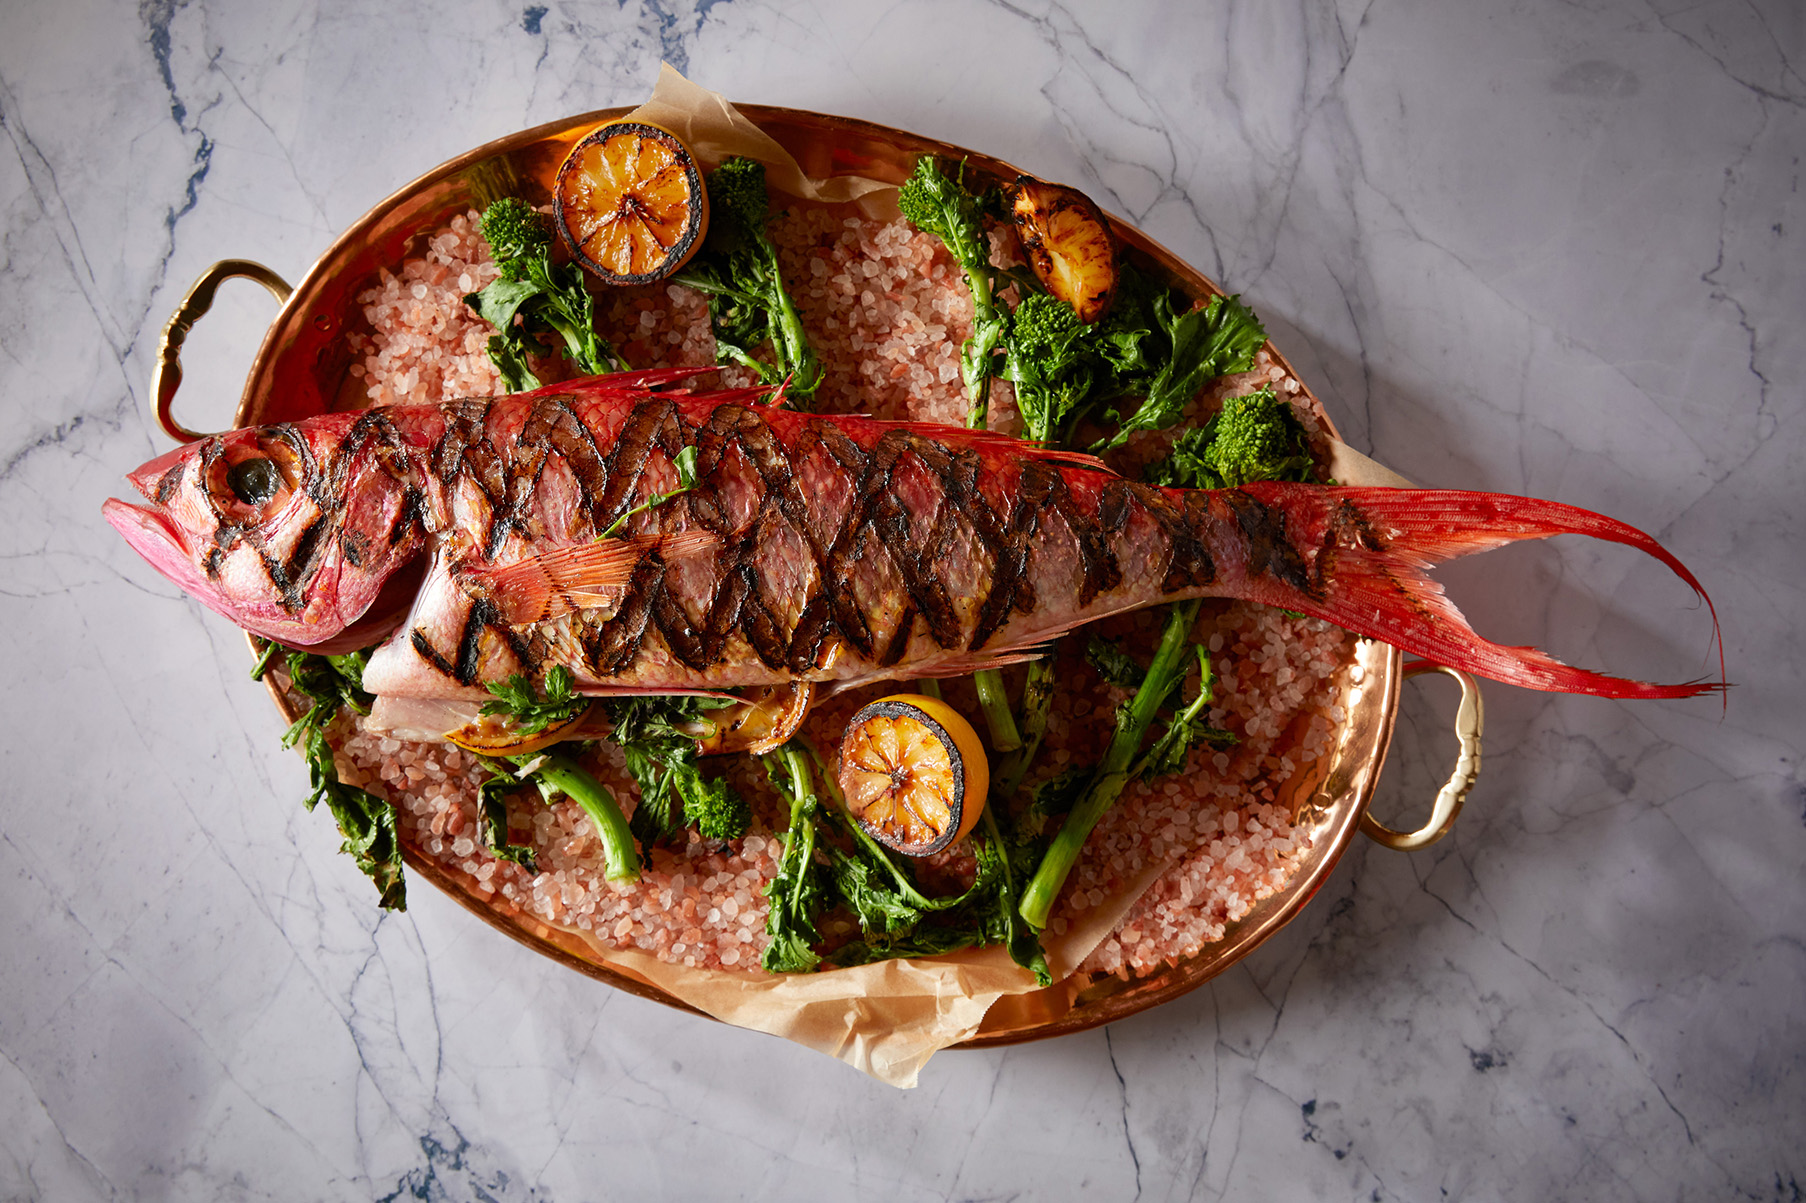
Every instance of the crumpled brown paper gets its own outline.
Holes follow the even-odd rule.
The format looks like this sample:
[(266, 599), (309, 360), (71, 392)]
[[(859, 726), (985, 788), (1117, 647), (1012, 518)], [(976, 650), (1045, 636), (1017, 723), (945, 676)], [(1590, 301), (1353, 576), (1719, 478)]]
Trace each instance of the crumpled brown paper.
[(665, 62), (650, 100), (620, 120), (648, 122), (676, 134), (706, 166), (712, 166), (731, 156), (749, 157), (765, 165), (767, 185), (802, 199), (830, 203), (851, 202), (896, 186), (854, 175), (814, 178), (807, 175), (789, 152), (740, 113), (722, 96), (693, 83)]
[[(623, 950), (604, 944), (587, 931), (566, 929), (586, 942), (596, 961), (661, 989), (673, 997), (725, 1022), (783, 1037), (836, 1058), (889, 1085), (915, 1087), (921, 1069), (935, 1052), (972, 1037), (997, 999), (1038, 989), (1034, 976), (1013, 963), (1003, 948), (974, 949), (929, 959), (899, 959), (862, 966), (791, 975), (685, 968), (636, 950)], [(736, 111), (726, 99), (692, 83), (666, 64), (650, 101), (624, 119), (649, 121), (677, 134), (706, 164), (739, 154), (766, 164), (768, 184), (797, 196), (831, 202), (853, 201), (891, 186), (858, 177), (809, 178), (783, 148)], [(1044, 946), (1055, 981), (1070, 975), (1116, 926), (1139, 898), (1184, 852), (1148, 866), (1116, 896), (1086, 910), (1061, 933), (1044, 933)], [(1407, 481), (1338, 441), (1332, 444), (1331, 473), (1341, 483), (1404, 486)]]
[[(716, 1018), (735, 1025), (780, 1036), (836, 1058), (892, 1086), (915, 1087), (921, 1069), (935, 1052), (974, 1036), (991, 1006), (1000, 998), (1039, 989), (1032, 974), (1015, 965), (1004, 948), (969, 949), (935, 958), (892, 960), (807, 974), (774, 974), (688, 968), (664, 962), (642, 951), (617, 949), (598, 940), (590, 932), (570, 929), (586, 942), (594, 960), (646, 982)], [(1115, 926), (1145, 890), (1171, 862), (1148, 867), (1123, 894), (1085, 912), (1083, 922), (1045, 940), (1049, 963), (1057, 980), (1068, 975)]]

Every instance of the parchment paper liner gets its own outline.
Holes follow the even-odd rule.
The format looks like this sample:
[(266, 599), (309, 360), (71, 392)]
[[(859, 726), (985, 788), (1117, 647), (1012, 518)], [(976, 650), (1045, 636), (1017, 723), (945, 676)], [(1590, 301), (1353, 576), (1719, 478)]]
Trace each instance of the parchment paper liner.
[(877, 215), (895, 216), (894, 204), (887, 213), (880, 212), (896, 191), (896, 186), (858, 175), (837, 175), (823, 179), (808, 176), (790, 152), (737, 111), (724, 97), (691, 82), (667, 63), (663, 63), (651, 99), (620, 120), (651, 123), (676, 134), (707, 167), (734, 155), (751, 158), (765, 165), (768, 186), (806, 200), (828, 203), (859, 202)]

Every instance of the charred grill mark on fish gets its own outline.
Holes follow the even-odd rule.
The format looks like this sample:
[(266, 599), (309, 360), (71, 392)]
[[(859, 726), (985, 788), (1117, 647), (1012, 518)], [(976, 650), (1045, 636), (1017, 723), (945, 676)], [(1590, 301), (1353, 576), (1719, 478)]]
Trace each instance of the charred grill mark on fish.
[(1248, 544), (1248, 574), (1267, 573), (1285, 584), (1319, 600), (1322, 596), (1321, 580), (1315, 578), (1286, 532), (1284, 514), (1238, 490), (1226, 490), (1221, 495)]
[(184, 465), (178, 462), (163, 473), (157, 482), (152, 498), (159, 506), (168, 507), (180, 485), (184, 472)]
[[(460, 480), (468, 480), (481, 496), (492, 517), (507, 497), (507, 481), (501, 457), (489, 440), (488, 429), (492, 402), (478, 399), (449, 402), (437, 408), (443, 420), (443, 430), (427, 456), (427, 466), (432, 478), (450, 496)], [(499, 525), (492, 522), (490, 534)]]
[(410, 631), (410, 642), (415, 653), (449, 679), (457, 680), (456, 666), (437, 651), (424, 631), (416, 627)]
[(679, 662), (694, 670), (704, 670), (714, 663), (707, 654), (705, 633), (696, 630), (678, 598), (670, 590), (662, 588), (662, 580), (660, 586), (655, 590), (652, 603), (652, 619), (669, 650)]
[(1058, 514), (1072, 530), (1078, 543), (1084, 575), (1081, 583), (1080, 605), (1089, 605), (1101, 593), (1116, 587), (1122, 582), (1121, 567), (1109, 546), (1105, 532), (1100, 528), (1096, 514), (1086, 514), (1080, 510), (1063, 476), (1054, 470), (1042, 503), (1045, 511)]
[(905, 605), (892, 637), (876, 660), (882, 667), (893, 667), (901, 662), (908, 648), (914, 628), (917, 611), (913, 605)]
[(978, 619), (968, 643), (968, 650), (980, 649), (1008, 619), (1012, 611), (1027, 612), (1033, 607), (1033, 586), (1026, 576), (1026, 569), (1033, 542), (1040, 529), (1040, 515), (1059, 479), (1058, 474), (1045, 464), (1031, 463), (1023, 467), (1020, 484), (1020, 498), (1007, 529), (999, 539), (990, 586), (979, 607)]
[(481, 598), (468, 601), (452, 656), (448, 657), (433, 644), (430, 634), (420, 626), (414, 626), (409, 632), (409, 641), (414, 650), (440, 673), (460, 685), (469, 686), (476, 683), (481, 665), (482, 638), (485, 631), (497, 627), (497, 616), (491, 603)]
[(613, 448), (606, 457), (604, 480), (594, 507), (594, 523), (598, 531), (605, 529), (630, 508), (638, 485), (644, 473), (651, 451), (657, 449), (673, 460), (686, 443), (676, 407), (669, 398), (655, 397), (638, 404), (630, 411)]
[(411, 534), (424, 531), (425, 513), (425, 499), (420, 490), (411, 483), (404, 486), (401, 502), (385, 536), (387, 544), (391, 547), (396, 546)]
[(458, 658), (455, 665), (455, 675), (460, 684), (469, 685), (475, 683), (480, 662), (482, 636), (485, 629), (494, 623), (496, 616), (492, 606), (486, 601), (472, 602), (458, 645)]
[(1176, 499), (1159, 489), (1125, 482), (1127, 516), (1131, 520), (1136, 509), (1142, 511), (1159, 526), (1165, 541), (1160, 590), (1169, 593), (1210, 586), (1216, 579), (1216, 569), (1213, 556), (1202, 535), (1204, 511), (1197, 511), (1186, 501)]
[(662, 583), (663, 565), (649, 557), (637, 565), (627, 591), (614, 616), (586, 641), (584, 648), (590, 669), (598, 676), (616, 676), (630, 668), (641, 650)]
[(320, 553), (328, 542), (323, 537), (335, 523), (336, 514), (329, 515), (323, 513), (303, 529), (286, 560), (278, 560), (265, 549), (259, 548), (258, 554), (271, 581), (283, 595), (283, 605), (292, 612), (299, 612), (306, 605), (305, 588), (321, 564)]
[(556, 452), (575, 480), (583, 509), (589, 513), (605, 487), (609, 469), (592, 433), (575, 412), (569, 395), (543, 397), (534, 405), (515, 440), (514, 449), (507, 466), (504, 503), (496, 510), (486, 541), (485, 554), (492, 558), (511, 531), (527, 531), (528, 521), (535, 508), (537, 488), (550, 456)]
[(731, 515), (723, 508), (713, 489), (706, 486), (685, 498), (696, 521), (723, 538), (723, 549), (717, 559), (719, 586), (709, 608), (702, 657), (711, 666), (724, 660), (732, 633), (739, 632), (766, 666), (779, 670), (791, 664), (793, 632), (784, 632), (761, 586), (758, 558), (761, 537), (785, 523), (802, 537), (809, 551), (816, 580), (820, 578), (823, 552), (809, 531), (806, 503), (798, 489), (791, 461), (760, 414), (743, 405), (724, 405), (717, 408), (695, 433), (698, 480), (714, 486), (732, 452), (738, 452), (752, 468), (761, 485), (759, 509), (744, 531), (735, 532)]

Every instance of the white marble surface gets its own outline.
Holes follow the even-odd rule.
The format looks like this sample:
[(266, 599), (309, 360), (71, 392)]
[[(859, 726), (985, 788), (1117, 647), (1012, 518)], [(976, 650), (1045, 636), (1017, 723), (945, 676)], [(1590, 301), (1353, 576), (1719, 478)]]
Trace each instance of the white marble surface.
[[(1803, 452), (1806, 25), (1792, 0), (1263, 4), (678, 0), (585, 4), (5, 0), (0, 9), (0, 652), (4, 673), (0, 856), (0, 1198), (330, 1199), (887, 1198), (1797, 1199), (1806, 1176), (1806, 779), (1802, 775)], [(303, 777), (231, 631), (143, 565), (98, 518), (122, 473), (165, 447), (144, 406), (156, 334), (190, 280), (216, 258), (249, 255), (296, 279), (337, 232), (401, 182), (469, 147), (523, 126), (642, 96), (662, 56), (730, 97), (869, 117), (975, 147), (1082, 186), (1252, 302), (1353, 442), (1421, 482), (1532, 493), (1610, 512), (1656, 533), (1706, 581), (1724, 621), (1731, 699), (1634, 704), (1489, 689), (1485, 775), (1451, 839), (1410, 856), (1356, 842), (1319, 898), (1276, 940), (1196, 994), (1103, 1031), (1005, 1051), (944, 1053), (912, 1093), (884, 1088), (821, 1056), (620, 995), (514, 946), (420, 884), (406, 916), (379, 916), (323, 815), (302, 814)], [(1680, 587), (1634, 555), (1560, 543), (1465, 564), (1445, 577), (1483, 631), (1622, 672), (1684, 678), (1712, 670), (1706, 621)], [(274, 304), (243, 284), (193, 336), (182, 410), (197, 425), (226, 415)], [(1443, 696), (1428, 685), (1408, 703), (1382, 809), (1422, 802), (1447, 758)]]

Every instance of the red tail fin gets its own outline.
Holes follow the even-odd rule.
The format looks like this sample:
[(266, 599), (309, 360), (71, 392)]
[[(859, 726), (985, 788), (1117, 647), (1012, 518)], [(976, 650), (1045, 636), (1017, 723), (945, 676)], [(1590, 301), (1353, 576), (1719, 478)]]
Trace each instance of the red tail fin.
[[(1244, 486), (1241, 491), (1285, 517), (1286, 535), (1307, 560), (1312, 589), (1295, 591), (1270, 574), (1251, 582), (1251, 599), (1294, 609), (1384, 641), (1425, 659), (1492, 679), (1536, 689), (1624, 698), (1680, 698), (1725, 689), (1722, 639), (1712, 602), (1693, 575), (1651, 537), (1632, 527), (1590, 511), (1546, 501), (1499, 494), (1441, 490), (1345, 488), (1267, 483)], [(1664, 685), (1631, 681), (1565, 665), (1535, 648), (1501, 646), (1476, 635), (1439, 585), (1421, 571), (1432, 564), (1509, 543), (1566, 533), (1580, 534), (1635, 547), (1660, 560), (1691, 587), (1711, 610), (1720, 661), (1721, 681)]]

